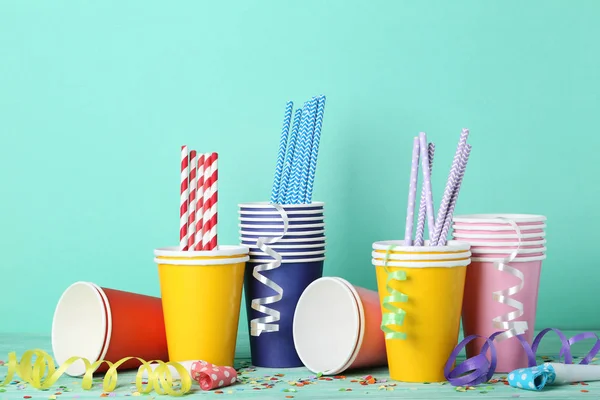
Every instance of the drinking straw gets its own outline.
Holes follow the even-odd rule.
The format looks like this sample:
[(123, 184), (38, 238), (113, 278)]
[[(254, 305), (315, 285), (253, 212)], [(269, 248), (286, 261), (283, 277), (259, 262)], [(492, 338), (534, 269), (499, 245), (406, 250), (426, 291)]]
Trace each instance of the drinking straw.
[(429, 166), (429, 159), (426, 133), (422, 132), (419, 134), (421, 163), (423, 174), (423, 184), (425, 188), (425, 194), (426, 212), (430, 239), (430, 242), (432, 238), (432, 233), (435, 229), (433, 198), (432, 192), (431, 177)]
[(459, 141), (448, 178), (443, 196), (437, 216), (433, 237), (430, 237), (432, 246), (437, 246), (440, 239), (441, 229), (442, 229), (454, 189), (458, 180), (459, 170), (459, 163), (464, 146), (465, 147), (469, 132), (467, 129), (463, 129), (461, 133)]
[(279, 204), (284, 204), (286, 201), (286, 192), (287, 194), (289, 180), (292, 168), (292, 162), (297, 140), (300, 124), (302, 113), (303, 111), (301, 107), (295, 111), (293, 124), (290, 136), (288, 142), (288, 146), (284, 168), (280, 186), (279, 188), (277, 202)]
[[(424, 232), (426, 212), (426, 204), (425, 187), (426, 186), (422, 185), (422, 189), (420, 201), (419, 206), (419, 211), (417, 221), (417, 228), (415, 237), (414, 246), (424, 246)], [(429, 143), (428, 148), (429, 165), (430, 175), (432, 172), (433, 163), (435, 151), (435, 143)]]
[(310, 164), (307, 187), (306, 192), (305, 203), (310, 204), (312, 203), (312, 196), (317, 163), (321, 132), (323, 120), (326, 97), (322, 95), (317, 98), (317, 110), (315, 126), (312, 142)]
[(217, 208), (218, 193), (217, 189), (218, 173), (218, 154), (213, 152), (209, 158), (209, 165), (205, 165), (205, 173), (207, 168), (208, 168), (210, 172), (209, 184), (207, 186), (205, 180), (205, 191), (208, 190), (210, 192), (208, 208), (207, 210), (206, 199), (204, 206), (204, 228), (203, 245), (203, 250), (214, 250), (217, 246), (217, 221), (218, 217)]
[(188, 200), (189, 196), (188, 179), (189, 160), (188, 159), (188, 148), (184, 144), (181, 149), (180, 190), (180, 245), (179, 247), (181, 251), (187, 250), (187, 233), (188, 211)]
[(209, 156), (209, 154), (201, 154), (198, 159), (197, 168), (196, 201), (196, 205), (195, 230), (194, 245), (193, 250), (198, 251), (202, 250), (203, 224), (204, 189), (204, 169), (205, 157)]
[(406, 216), (406, 220), (404, 244), (406, 246), (412, 246), (412, 238), (414, 219), (414, 209), (416, 197), (419, 162), (419, 153), (420, 149), (419, 138), (415, 137), (413, 141), (413, 146), (410, 177), (408, 199), (408, 203)]
[(316, 124), (318, 100), (317, 97), (313, 97), (310, 101), (309, 105), (310, 109), (310, 112), (306, 134), (304, 151), (302, 152), (303, 156), (300, 173), (301, 172), (300, 184), (297, 201), (298, 204), (306, 203), (306, 195), (309, 178), (309, 174), (312, 152), (312, 148), (314, 135), (314, 131)]
[(304, 103), (304, 104), (300, 126), (300, 131), (295, 148), (293, 159), (292, 168), (291, 187), (288, 187), (288, 192), (286, 196), (286, 202), (289, 204), (298, 204), (302, 173), (301, 170), (303, 162), (304, 154), (307, 150), (308, 121), (310, 117), (310, 102), (308, 101)]
[(218, 212), (218, 153), (212, 153), (213, 162), (211, 168), (211, 213), (210, 234), (210, 238), (208, 248), (205, 250), (213, 250), (217, 248), (218, 239), (217, 236)]
[(459, 163), (459, 173), (458, 182), (452, 197), (446, 217), (442, 228), (440, 237), (439, 242), (441, 246), (445, 246), (447, 242), (447, 235), (453, 218), (453, 214), (464, 176), (472, 146), (467, 144), (464, 148)]
[(212, 153), (205, 155), (204, 168), (204, 191), (203, 212), (203, 216), (202, 229), (203, 233), (202, 242), (202, 250), (207, 250), (206, 246), (207, 247), (210, 235), (210, 228), (209, 224), (210, 218), (211, 184), (211, 177)]
[(197, 159), (196, 161), (197, 152), (194, 150), (190, 151), (190, 155), (189, 184), (188, 219), (188, 242), (187, 247), (189, 251), (193, 250), (196, 231), (195, 230), (195, 220), (196, 198), (196, 189), (197, 181), (196, 177), (197, 171)]
[(287, 101), (286, 106), (280, 140), (279, 147), (272, 190), (270, 203), (277, 203), (284, 163), (290, 125), (293, 103), (292, 101)]

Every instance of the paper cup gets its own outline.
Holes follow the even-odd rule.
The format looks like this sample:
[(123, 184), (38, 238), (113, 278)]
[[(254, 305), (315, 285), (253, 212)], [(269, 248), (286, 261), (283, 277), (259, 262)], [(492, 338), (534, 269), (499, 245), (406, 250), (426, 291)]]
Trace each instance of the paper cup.
[[(478, 334), (488, 338), (494, 333), (503, 329), (494, 328), (492, 320), (496, 317), (515, 311), (515, 308), (499, 303), (493, 299), (493, 292), (507, 289), (518, 284), (519, 280), (515, 277), (505, 272), (498, 271), (494, 266), (494, 258), (474, 258), (467, 270), (462, 316), (464, 336)], [(546, 256), (516, 259), (508, 265), (524, 273), (524, 286), (522, 290), (510, 297), (522, 303), (524, 314), (517, 321), (528, 321), (528, 330), (523, 334), (530, 345), (534, 337), (537, 302), (542, 261)], [(501, 373), (507, 373), (520, 368), (526, 368), (528, 364), (526, 353), (516, 337), (499, 342), (494, 342), (497, 352), (497, 363), (496, 372)], [(484, 340), (478, 339), (467, 344), (467, 357), (475, 356), (479, 353)]]
[(326, 375), (335, 375), (349, 369), (386, 365), (387, 360), (383, 333), (380, 329), (381, 313), (377, 292), (357, 287), (340, 278), (325, 277), (317, 280), (309, 285), (300, 298), (294, 315), (293, 330), (294, 345), (303, 364), (311, 371), (317, 373), (321, 372)]
[[(281, 239), (273, 244), (269, 244), (269, 246), (274, 248), (285, 247), (290, 247), (317, 246), (325, 246), (325, 237), (320, 238), (294, 239)], [(258, 239), (251, 239), (241, 238), (242, 244), (251, 247), (256, 247)]]
[[(493, 235), (517, 235), (517, 232), (514, 230), (472, 230), (454, 229), (452, 234), (456, 236), (462, 234), (473, 234), (477, 235), (481, 234), (488, 235), (486, 234)], [(520, 234), (530, 234), (543, 233), (545, 229), (522, 229)]]
[(466, 224), (473, 225), (471, 224), (492, 225), (508, 225), (507, 221), (500, 219), (502, 218), (512, 220), (520, 226), (542, 224), (546, 221), (546, 217), (542, 215), (524, 214), (473, 214), (469, 215), (453, 216), (453, 223), (458, 224)]
[[(267, 230), (274, 232), (279, 232), (281, 236), (283, 232), (283, 225), (271, 224), (267, 225), (245, 224), (238, 224), (238, 227), (245, 231), (254, 232), (261, 232)], [(291, 235), (298, 234), (298, 232), (307, 232), (320, 229), (324, 229), (325, 225), (324, 223), (314, 223), (316, 224), (293, 225), (289, 225), (287, 232)]]
[[(266, 245), (271, 249), (279, 253), (301, 252), (324, 251), (325, 249), (325, 242), (319, 243), (308, 245), (309, 244), (292, 245)], [(254, 245), (247, 245), (251, 252), (257, 253), (264, 254), (260, 248)]]
[(539, 248), (544, 247), (547, 241), (543, 239), (535, 241), (536, 240), (523, 241), (520, 243), (517, 241), (506, 241), (496, 242), (492, 241), (486, 242), (481, 242), (477, 240), (469, 240), (472, 249), (476, 247), (481, 248), (502, 248), (511, 249), (516, 248), (520, 245), (521, 248)]
[[(471, 242), (471, 240), (480, 242), (485, 241), (491, 241), (495, 242), (506, 241), (513, 242), (518, 240), (519, 236), (515, 234), (500, 234), (474, 233), (453, 232), (452, 236), (458, 240)], [(539, 233), (523, 233), (521, 236), (522, 240), (531, 240), (536, 241), (543, 240), (546, 235), (546, 232), (541, 232)]]
[[(325, 232), (324, 228), (311, 231), (289, 233), (277, 241), (296, 239), (304, 240), (324, 237)], [(283, 232), (281, 231), (278, 232), (266, 229), (258, 231), (259, 230), (249, 231), (240, 230), (239, 232), (242, 238), (253, 239), (257, 239), (261, 237), (281, 237)]]
[[(237, 204), (241, 212), (267, 212), (278, 213), (277, 209), (269, 202), (252, 202), (246, 203)], [(292, 212), (309, 211), (317, 209), (323, 209), (325, 204), (326, 203), (320, 202), (314, 202), (310, 204), (290, 204), (280, 205), (288, 212)]]
[(250, 323), (252, 319), (265, 317), (266, 315), (251, 308), (252, 300), (273, 296), (277, 293), (253, 277), (253, 269), (260, 264), (254, 261), (247, 264), (244, 285), (249, 329), (252, 364), (259, 367), (278, 368), (284, 368), (299, 367), (303, 365), (295, 349), (293, 341), (293, 323), (295, 308), (302, 293), (309, 284), (322, 277), (324, 258), (312, 260), (286, 260), (277, 268), (259, 273), (283, 288), (282, 300), (264, 306), (280, 312), (280, 319), (277, 323), (279, 327), (278, 332), (262, 332), (258, 337), (251, 334)]
[(159, 249), (155, 251), (155, 261), (158, 265), (170, 360), (175, 361), (202, 360), (218, 365), (233, 365), (239, 317), (244, 271), (248, 250), (246, 246), (219, 246), (218, 250), (208, 251), (180, 251), (176, 248)]
[[(498, 232), (503, 233), (506, 231), (516, 234), (514, 227), (510, 224), (499, 225), (479, 224), (456, 224), (456, 223), (452, 225), (453, 230), (466, 231), (474, 231), (478, 232), (483, 233), (487, 231), (494, 233)], [(519, 225), (518, 226), (522, 233), (540, 229), (544, 229), (547, 227), (546, 224), (536, 224), (531, 223), (527, 224), (523, 224)]]
[[(130, 355), (148, 360), (168, 361), (168, 356), (161, 300), (157, 298), (138, 294), (100, 287), (90, 282), (76, 282), (65, 290), (59, 301), (54, 314), (52, 329), (52, 344), (54, 356), (59, 366), (73, 356), (86, 358), (92, 363), (101, 359), (114, 362)], [(83, 361), (76, 361), (65, 372), (71, 376), (82, 376), (86, 371)], [(119, 370), (133, 369), (141, 365), (137, 360), (131, 360), (120, 366)], [(104, 364), (96, 371), (105, 372), (109, 367)], [(137, 335), (130, 335), (134, 330)]]
[[(511, 249), (485, 248), (472, 247), (472, 251), (473, 257), (508, 257), (512, 252), (517, 251), (517, 248)], [(543, 247), (537, 248), (519, 248), (518, 251), (517, 257), (528, 257), (539, 256), (544, 255), (547, 247)]]
[[(240, 224), (249, 225), (256, 225), (261, 228), (264, 225), (273, 225), (282, 226), (285, 224), (281, 218), (239, 218)], [(319, 217), (293, 218), (288, 218), (288, 226), (309, 225), (314, 224), (323, 223), (325, 217), (321, 216)]]
[[(297, 257), (302, 258), (317, 256), (322, 257), (325, 253), (325, 249), (319, 250), (313, 250), (309, 249), (305, 251), (278, 252), (282, 257), (287, 258)], [(249, 255), (252, 258), (260, 257), (263, 258), (267, 258), (271, 259), (271, 256), (257, 249), (259, 251), (250, 251)]]
[(465, 260), (471, 258), (471, 252), (468, 251), (455, 253), (437, 254), (416, 253), (409, 256), (402, 254), (387, 254), (384, 252), (376, 250), (372, 252), (372, 259), (384, 260), (386, 259), (392, 261), (409, 261), (422, 262), (455, 260)]
[[(260, 218), (281, 219), (281, 215), (277, 212), (263, 211), (248, 211), (238, 210), (239, 218)], [(285, 212), (290, 220), (294, 219), (312, 217), (321, 217), (325, 216), (322, 208), (318, 209), (299, 211), (289, 210)]]
[[(407, 382), (445, 382), (444, 365), (457, 344), (466, 270), (470, 260), (436, 261), (429, 262), (401, 261), (387, 262), (387, 267), (382, 260), (375, 260), (378, 287), (384, 321), (388, 310), (383, 307), (384, 299), (392, 294), (388, 290), (388, 285), (407, 296), (407, 302), (395, 304), (406, 312), (400, 331), (406, 333), (406, 339), (386, 339), (387, 355), (391, 379)], [(434, 246), (418, 251), (439, 253), (452, 252), (454, 246)], [(406, 281), (391, 280), (388, 284), (388, 274), (395, 271), (405, 271)], [(413, 247), (407, 246), (398, 250), (406, 252), (408, 258)], [(462, 243), (463, 247), (469, 245)]]

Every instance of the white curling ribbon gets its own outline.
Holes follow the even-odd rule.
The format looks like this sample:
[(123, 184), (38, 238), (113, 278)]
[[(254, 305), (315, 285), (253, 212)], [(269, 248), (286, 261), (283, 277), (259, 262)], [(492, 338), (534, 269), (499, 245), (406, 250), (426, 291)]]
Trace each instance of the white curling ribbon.
[(289, 222), (287, 214), (283, 208), (277, 204), (271, 204), (278, 210), (283, 222), (283, 232), (281, 236), (273, 238), (269, 241), (267, 237), (259, 237), (256, 244), (259, 249), (273, 258), (274, 261), (267, 263), (258, 265), (253, 268), (252, 276), (261, 283), (275, 291), (278, 294), (262, 298), (252, 299), (251, 304), (251, 308), (266, 315), (265, 317), (256, 318), (250, 321), (250, 335), (259, 337), (262, 332), (275, 332), (279, 331), (280, 312), (265, 306), (280, 301), (283, 296), (283, 289), (277, 284), (260, 273), (266, 271), (275, 269), (281, 266), (282, 256), (266, 245), (275, 244), (287, 234)]
[(493, 292), (493, 300), (505, 305), (515, 309), (515, 310), (492, 319), (493, 327), (505, 331), (494, 338), (499, 342), (513, 337), (525, 333), (528, 329), (527, 321), (514, 321), (524, 315), (524, 307), (522, 303), (509, 296), (513, 296), (522, 290), (524, 286), (524, 274), (519, 270), (508, 265), (518, 256), (522, 242), (522, 236), (520, 227), (512, 220), (500, 217), (498, 219), (505, 221), (513, 227), (517, 233), (518, 241), (517, 248), (507, 257), (502, 261), (494, 263), (494, 266), (498, 271), (507, 273), (515, 277), (519, 280), (518, 284), (503, 290)]

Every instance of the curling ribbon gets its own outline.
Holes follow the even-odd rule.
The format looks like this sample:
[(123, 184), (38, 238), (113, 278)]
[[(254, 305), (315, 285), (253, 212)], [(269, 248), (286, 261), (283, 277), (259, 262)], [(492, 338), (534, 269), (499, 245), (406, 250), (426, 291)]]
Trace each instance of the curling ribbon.
[[(495, 372), (496, 364), (497, 360), (496, 351), (493, 340), (504, 332), (497, 332), (488, 338), (477, 335), (471, 335), (463, 339), (453, 351), (450, 356), (444, 368), (444, 373), (447, 380), (454, 386), (474, 386), (489, 381)], [(537, 352), (541, 341), (547, 333), (552, 332), (556, 333), (561, 342), (560, 356), (564, 358), (564, 364), (573, 364), (573, 359), (571, 351), (571, 346), (580, 341), (588, 339), (595, 339), (595, 342), (591, 349), (582, 359), (579, 364), (588, 364), (597, 355), (600, 350), (600, 338), (594, 332), (584, 332), (576, 335), (568, 339), (560, 330), (553, 328), (546, 328), (539, 333), (535, 338), (531, 347), (522, 334), (516, 336), (523, 347), (528, 359), (528, 367), (532, 367), (536, 365)], [(478, 338), (483, 338), (485, 342), (479, 354), (464, 361), (452, 369), (458, 355), (468, 343)], [(489, 348), (491, 357), (488, 361), (486, 354)]]
[(405, 271), (389, 271), (387, 265), (390, 253), (394, 247), (393, 245), (388, 248), (384, 258), (384, 268), (387, 275), (386, 288), (389, 294), (383, 298), (382, 307), (390, 312), (383, 314), (381, 325), (381, 329), (385, 334), (385, 339), (406, 339), (406, 333), (395, 330), (403, 324), (406, 313), (403, 309), (394, 305), (394, 303), (408, 302), (408, 296), (395, 289), (391, 285), (392, 281), (406, 281), (406, 275)]
[(251, 308), (268, 316), (253, 319), (250, 323), (250, 335), (259, 337), (262, 332), (275, 332), (279, 331), (279, 324), (276, 323), (280, 320), (280, 312), (271, 308), (266, 307), (265, 305), (276, 303), (282, 299), (283, 295), (283, 289), (277, 284), (260, 273), (266, 271), (275, 269), (281, 266), (282, 256), (266, 245), (278, 243), (287, 233), (289, 222), (287, 214), (283, 208), (277, 204), (272, 204), (279, 213), (283, 223), (283, 232), (281, 236), (273, 238), (271, 241), (266, 241), (270, 238), (264, 237), (259, 237), (257, 241), (257, 247), (265, 253), (272, 257), (274, 261), (267, 263), (258, 265), (253, 268), (252, 276), (261, 283), (267, 286), (278, 294), (262, 298), (252, 299), (251, 304)]
[[(72, 357), (62, 364), (60, 368), (56, 369), (53, 358), (45, 351), (37, 349), (25, 351), (19, 363), (15, 352), (8, 354), (8, 374), (0, 386), (4, 386), (10, 383), (15, 375), (35, 388), (41, 390), (47, 390), (51, 388), (72, 364), (80, 360), (84, 363), (86, 371), (82, 380), (82, 388), (87, 391), (93, 387), (93, 374), (99, 366), (105, 363), (110, 367), (103, 378), (103, 392), (113, 392), (117, 385), (117, 368), (127, 361), (134, 359), (139, 361), (142, 365), (138, 371), (135, 382), (138, 393), (147, 394), (153, 391), (160, 395), (181, 396), (189, 392), (192, 386), (192, 380), (189, 372), (180, 363), (172, 362), (152, 361), (148, 362), (138, 357), (126, 357), (114, 363), (104, 360), (100, 360), (93, 363), (84, 358)], [(176, 388), (169, 366), (174, 367), (180, 377), (180, 387)], [(155, 363), (159, 364), (153, 371), (149, 363)], [(145, 371), (147, 378), (142, 378)]]
[(494, 267), (500, 272), (504, 272), (513, 276), (520, 281), (517, 285), (493, 293), (493, 299), (502, 304), (506, 305), (515, 309), (515, 310), (503, 315), (493, 318), (492, 323), (494, 328), (503, 330), (505, 331), (496, 336), (496, 340), (500, 342), (525, 333), (528, 329), (528, 325), (527, 321), (514, 321), (524, 315), (524, 307), (522, 303), (509, 296), (513, 296), (522, 290), (524, 286), (524, 274), (519, 270), (508, 265), (519, 255), (522, 242), (522, 234), (520, 228), (516, 222), (507, 218), (499, 217), (498, 219), (505, 221), (515, 229), (518, 239), (517, 247), (509, 256), (498, 262), (494, 263)]

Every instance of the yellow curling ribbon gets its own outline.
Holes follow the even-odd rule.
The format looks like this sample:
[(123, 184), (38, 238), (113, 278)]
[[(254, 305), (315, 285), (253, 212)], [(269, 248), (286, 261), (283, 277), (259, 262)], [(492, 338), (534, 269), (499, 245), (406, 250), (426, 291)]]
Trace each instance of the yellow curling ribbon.
[[(189, 372), (180, 363), (172, 362), (152, 361), (148, 362), (138, 357), (126, 357), (114, 363), (102, 360), (91, 363), (88, 359), (77, 357), (71, 357), (57, 369), (53, 359), (48, 353), (38, 349), (26, 351), (19, 362), (15, 352), (9, 353), (7, 362), (8, 372), (6, 378), (0, 383), (0, 387), (10, 383), (15, 375), (35, 388), (41, 390), (47, 390), (51, 388), (72, 364), (79, 360), (83, 362), (86, 370), (82, 380), (82, 389), (87, 390), (91, 389), (93, 384), (93, 373), (99, 366), (105, 363), (110, 367), (105, 374), (103, 382), (103, 392), (112, 392), (117, 386), (117, 368), (126, 362), (133, 359), (137, 360), (142, 364), (136, 376), (136, 389), (143, 394), (148, 394), (154, 390), (158, 395), (181, 396), (191, 391), (192, 379)], [(169, 366), (174, 367), (180, 376), (180, 387), (176, 388)], [(150, 364), (155, 362), (158, 366), (153, 371)], [(148, 375), (147, 379), (143, 378), (144, 371)], [(142, 383), (146, 380), (147, 384)]]
[(384, 268), (387, 274), (386, 288), (389, 294), (383, 298), (382, 307), (390, 312), (384, 314), (382, 318), (381, 329), (385, 334), (385, 339), (406, 339), (406, 334), (397, 330), (403, 323), (406, 313), (403, 309), (394, 305), (394, 303), (408, 302), (408, 296), (395, 289), (391, 285), (392, 281), (406, 281), (406, 275), (405, 271), (389, 271), (387, 265), (390, 253), (394, 246), (390, 246), (387, 251), (384, 258)]

